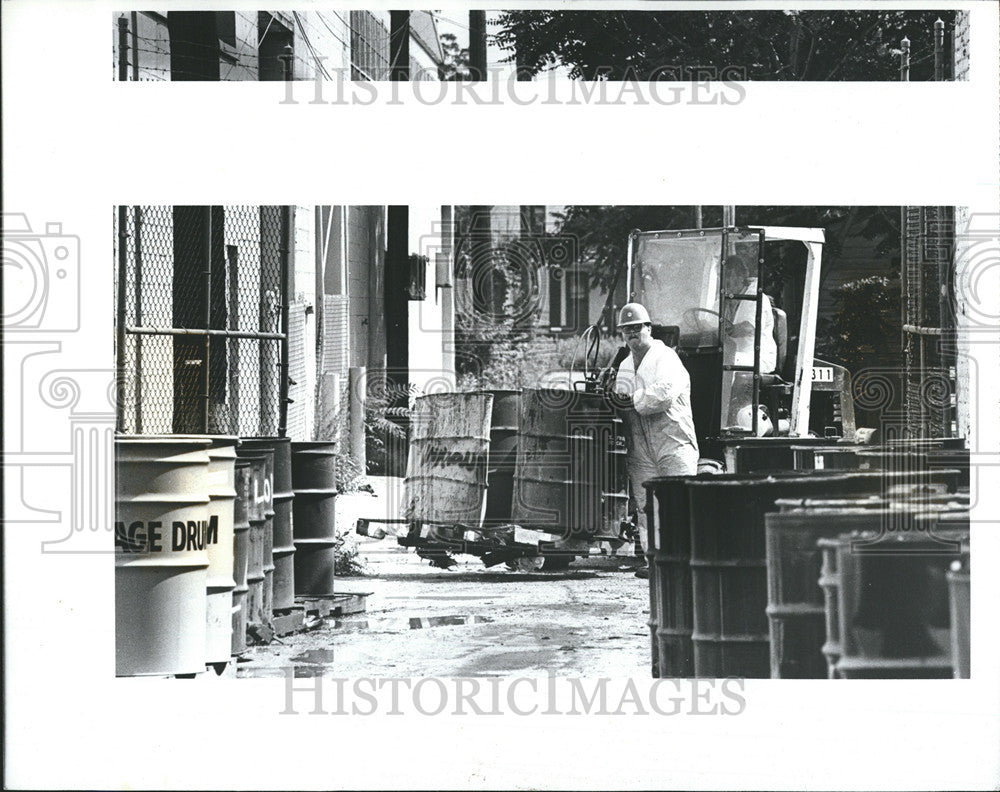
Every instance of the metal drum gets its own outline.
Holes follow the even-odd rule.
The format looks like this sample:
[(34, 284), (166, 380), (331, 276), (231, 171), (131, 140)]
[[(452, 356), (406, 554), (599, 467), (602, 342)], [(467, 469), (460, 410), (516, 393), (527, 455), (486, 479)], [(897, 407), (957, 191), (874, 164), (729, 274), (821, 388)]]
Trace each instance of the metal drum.
[[(905, 503), (878, 498), (864, 498), (855, 500), (780, 500), (775, 503), (782, 511), (766, 515), (768, 594), (767, 613), (770, 625), (771, 678), (823, 678), (830, 674), (824, 644), (831, 640), (823, 578), (835, 574), (836, 564), (829, 564), (825, 571), (819, 543), (850, 531), (892, 531), (913, 530), (917, 524), (916, 512)], [(947, 508), (948, 504), (918, 507), (928, 509)], [(834, 629), (832, 642), (840, 641)]]
[(690, 562), (690, 520), (687, 486), (694, 476), (657, 477), (644, 483), (647, 494), (647, 545), (649, 549), (650, 613), (649, 623), (651, 638), (653, 677), (690, 677), (694, 675), (694, 653), (692, 641), (693, 607)]
[(246, 650), (246, 633), (248, 606), (247, 598), (249, 589), (247, 580), (248, 572), (250, 529), (249, 517), (252, 494), (252, 482), (251, 460), (244, 458), (237, 458), (235, 465), (235, 488), (237, 494), (234, 511), (234, 533), (233, 574), (235, 585), (233, 592), (231, 655), (238, 656)]
[(252, 440), (247, 442), (248, 450), (263, 456), (265, 462), (264, 487), (257, 497), (262, 498), (263, 520), (260, 529), (261, 547), (260, 551), (263, 580), (261, 586), (262, 603), (261, 601), (262, 623), (271, 624), (273, 609), (273, 581), (275, 568), (273, 558), (274, 520), (275, 515), (274, 504), (274, 472), (275, 456), (274, 449), (263, 443), (254, 446)]
[(272, 594), (270, 602), (273, 611), (284, 611), (294, 606), (294, 578), (293, 507), (292, 503), (294, 496), (292, 485), (292, 444), (289, 438), (269, 437), (247, 439), (242, 442), (248, 449), (269, 450), (273, 452), (273, 480), (271, 540), (271, 561), (266, 561), (267, 549), (265, 545), (265, 594), (268, 590), (268, 580)]
[(859, 451), (870, 448), (862, 445), (850, 444), (802, 445), (796, 444), (791, 447), (794, 458), (795, 470), (829, 470), (866, 469), (867, 465), (862, 465), (859, 456)]
[(952, 562), (948, 575), (952, 646), (952, 659), (955, 678), (970, 679), (971, 675), (970, 651), (971, 647), (971, 600), (970, 577), (970, 559), (969, 544), (965, 543), (962, 548), (962, 558)]
[(214, 664), (217, 671), (221, 671), (230, 660), (232, 645), (232, 618), (234, 581), (234, 510), (237, 493), (235, 487), (235, 466), (237, 437), (213, 437), (209, 453), (209, 522), (206, 543), (209, 565), (207, 575), (207, 618), (206, 663)]
[(335, 592), (335, 560), (338, 541), (336, 530), (337, 454), (335, 442), (297, 442), (292, 445), (291, 473), (294, 496), (294, 568), (295, 594), (307, 596), (324, 596)]
[(573, 391), (540, 389), (523, 391), (521, 401), (520, 426), (514, 482), (513, 522), (565, 537), (619, 538), (621, 524), (627, 513), (628, 499), (626, 492), (626, 450), (623, 424), (602, 395)]
[(766, 613), (767, 597), (765, 514), (776, 509), (776, 500), (793, 497), (840, 496), (875, 494), (897, 484), (956, 480), (955, 471), (939, 471), (934, 473), (896, 474), (883, 471), (849, 472), (812, 471), (733, 480), (707, 477), (690, 481), (689, 490), (692, 543), (691, 563), (694, 604), (694, 641), (696, 675), (700, 677), (725, 677), (766, 678), (770, 676), (770, 630)]
[(760, 438), (748, 437), (723, 438), (719, 442), (727, 472), (746, 475), (763, 472), (786, 471), (797, 469), (794, 448), (813, 446), (828, 446), (832, 444), (831, 438), (797, 437)]
[(946, 469), (959, 470), (957, 487), (968, 490), (970, 481), (970, 454), (963, 448), (956, 448), (937, 445), (933, 442), (905, 441), (882, 447), (878, 447), (859, 452), (859, 460), (864, 465), (876, 469), (904, 472)]
[(821, 648), (827, 665), (827, 678), (832, 679), (837, 678), (836, 667), (842, 652), (839, 616), (839, 596), (840, 578), (837, 557), (838, 539), (819, 539), (816, 546), (821, 554), (821, 567), (818, 582), (824, 596), (825, 640)]
[(250, 488), (248, 504), (249, 538), (247, 583), (248, 587), (247, 606), (247, 625), (261, 625), (267, 623), (269, 616), (265, 614), (264, 601), (264, 587), (265, 579), (264, 562), (265, 534), (269, 528), (267, 513), (268, 505), (272, 502), (271, 481), (268, 475), (268, 459), (271, 454), (258, 451), (251, 451), (240, 447), (237, 452), (239, 458), (248, 460), (250, 464)]
[(905, 678), (949, 678), (953, 676), (949, 597), (947, 575), (951, 562), (959, 557), (962, 542), (967, 540), (968, 531), (942, 529), (933, 535), (926, 529), (916, 528), (909, 531), (890, 532), (857, 532), (841, 536), (837, 548), (840, 583), (838, 600), (842, 655), (837, 664), (837, 674), (844, 678), (894, 679)]
[(491, 524), (503, 524), (511, 522), (515, 470), (518, 439), (518, 425), (521, 396), (520, 391), (506, 390), (491, 391), (493, 396), (487, 469), (487, 489), (485, 522)]
[(208, 438), (124, 438), (116, 438), (115, 597), (116, 635), (116, 674), (120, 676), (143, 675), (192, 674), (205, 671), (208, 556), (205, 543), (209, 528)]
[(490, 392), (432, 394), (415, 399), (410, 426), (410, 448), (403, 494), (402, 516), (407, 520), (443, 525), (459, 524), (473, 529), (481, 525), (486, 504), (487, 466), (493, 396)]

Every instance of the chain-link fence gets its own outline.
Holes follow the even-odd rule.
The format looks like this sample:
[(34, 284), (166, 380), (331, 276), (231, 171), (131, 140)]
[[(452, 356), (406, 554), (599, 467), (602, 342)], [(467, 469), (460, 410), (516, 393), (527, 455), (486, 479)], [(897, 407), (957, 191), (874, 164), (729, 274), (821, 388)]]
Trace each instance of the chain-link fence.
[(119, 388), (118, 429), (127, 434), (207, 433), (258, 436), (285, 433), (287, 386), (287, 279), (291, 226), (288, 207), (270, 206), (120, 206), (115, 213)]
[(903, 211), (904, 242), (902, 268), (903, 310), (903, 343), (905, 358), (905, 409), (909, 435), (916, 437), (949, 437), (955, 434), (955, 348), (953, 294), (954, 211), (952, 207), (905, 207)]

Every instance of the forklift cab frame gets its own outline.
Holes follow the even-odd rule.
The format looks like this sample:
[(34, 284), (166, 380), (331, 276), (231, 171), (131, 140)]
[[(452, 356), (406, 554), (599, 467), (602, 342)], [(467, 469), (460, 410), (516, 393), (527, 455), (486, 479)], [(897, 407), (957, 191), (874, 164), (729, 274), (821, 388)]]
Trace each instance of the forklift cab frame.
[[(689, 371), (698, 368), (698, 358), (705, 359), (706, 380), (713, 383), (711, 433), (758, 436), (762, 394), (776, 387), (791, 390), (788, 436), (805, 436), (809, 434), (810, 402), (817, 370), (821, 370), (816, 389), (835, 390), (833, 381), (827, 384), (826, 368), (839, 369), (839, 385), (843, 385), (844, 369), (814, 360), (821, 266), (825, 235), (823, 229), (773, 226), (751, 226), (673, 231), (632, 231), (628, 240), (626, 289), (629, 301), (642, 302), (657, 323), (677, 328), (678, 348), (689, 363)], [(806, 260), (794, 374), (790, 383), (761, 370), (761, 337), (764, 296), (762, 286), (765, 242), (798, 241), (806, 247)], [(723, 380), (752, 377), (752, 405), (750, 426), (741, 430), (724, 426)], [(739, 311), (746, 316), (745, 304), (753, 307), (753, 362), (748, 359), (745, 341), (739, 350), (729, 332)], [(853, 410), (843, 420), (844, 437), (854, 434)], [(784, 312), (774, 311), (780, 322)], [(777, 415), (773, 419), (777, 431)]]

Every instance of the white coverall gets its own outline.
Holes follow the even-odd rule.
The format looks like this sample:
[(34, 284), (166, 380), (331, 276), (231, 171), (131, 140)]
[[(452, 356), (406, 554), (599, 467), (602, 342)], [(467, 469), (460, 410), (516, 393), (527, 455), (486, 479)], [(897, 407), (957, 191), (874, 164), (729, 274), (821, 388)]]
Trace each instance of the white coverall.
[[(723, 408), (723, 427), (737, 427), (737, 415), (741, 409), (753, 403), (753, 375), (748, 372), (734, 372), (723, 378), (722, 404)], [(769, 296), (763, 294), (762, 301), (760, 343), (760, 374), (774, 373), (777, 363), (777, 348), (773, 337), (774, 325), (772, 306)], [(744, 328), (742, 335), (729, 337), (724, 344), (725, 353), (723, 363), (733, 365), (754, 366), (754, 332)], [(739, 301), (731, 320), (733, 326), (748, 323), (751, 327), (756, 324), (756, 303), (749, 301)], [(755, 278), (744, 289), (744, 294), (756, 294), (757, 282)]]
[(633, 407), (627, 413), (630, 442), (628, 469), (633, 495), (637, 500), (640, 541), (645, 552), (647, 548), (645, 504), (647, 494), (642, 483), (656, 476), (696, 475), (699, 452), (691, 409), (690, 376), (676, 353), (661, 341), (653, 339), (636, 372), (631, 354), (621, 363), (615, 383), (616, 392), (633, 397)]

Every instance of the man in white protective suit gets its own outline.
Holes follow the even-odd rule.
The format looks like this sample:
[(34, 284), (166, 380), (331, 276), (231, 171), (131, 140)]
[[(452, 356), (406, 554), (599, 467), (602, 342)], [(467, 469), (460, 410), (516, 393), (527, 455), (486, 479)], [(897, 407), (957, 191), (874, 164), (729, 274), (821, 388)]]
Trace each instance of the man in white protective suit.
[[(696, 475), (699, 453), (691, 408), (690, 376), (675, 351), (651, 335), (651, 319), (645, 307), (637, 303), (628, 303), (619, 312), (618, 326), (624, 335), (630, 353), (620, 365), (614, 387), (616, 399), (623, 409), (630, 436), (628, 471), (633, 493), (637, 503), (640, 540), (644, 553), (648, 551), (646, 529), (646, 492), (641, 484), (652, 478), (661, 476)], [(648, 577), (648, 567), (635, 573), (640, 577)]]

